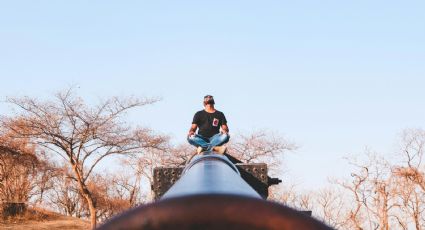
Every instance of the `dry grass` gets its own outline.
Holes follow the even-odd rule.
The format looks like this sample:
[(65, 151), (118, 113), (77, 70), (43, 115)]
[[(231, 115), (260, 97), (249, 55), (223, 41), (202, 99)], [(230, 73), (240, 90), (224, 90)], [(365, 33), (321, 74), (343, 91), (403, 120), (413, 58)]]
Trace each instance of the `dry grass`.
[(29, 210), (22, 216), (11, 219), (7, 219), (0, 222), (0, 229), (11, 230), (48, 230), (53, 229), (68, 230), (83, 230), (90, 229), (90, 222), (86, 221), (76, 218), (64, 216), (56, 213), (41, 209), (35, 209), (33, 208)]

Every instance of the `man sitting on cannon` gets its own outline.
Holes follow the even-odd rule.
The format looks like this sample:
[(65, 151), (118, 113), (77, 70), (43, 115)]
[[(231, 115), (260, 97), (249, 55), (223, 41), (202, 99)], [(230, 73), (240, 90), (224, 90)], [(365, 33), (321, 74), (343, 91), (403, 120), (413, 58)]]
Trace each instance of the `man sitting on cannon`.
[[(230, 137), (228, 133), (229, 129), (227, 125), (227, 121), (223, 112), (216, 110), (214, 106), (215, 102), (213, 96), (209, 95), (206, 95), (203, 100), (204, 110), (199, 111), (195, 113), (192, 123), (191, 127), (188, 134), (188, 142), (192, 145), (196, 146), (198, 154), (205, 151), (210, 151), (212, 150), (220, 154), (224, 154), (226, 152), (226, 148), (223, 144), (227, 143)], [(196, 133), (197, 128), (198, 132)]]

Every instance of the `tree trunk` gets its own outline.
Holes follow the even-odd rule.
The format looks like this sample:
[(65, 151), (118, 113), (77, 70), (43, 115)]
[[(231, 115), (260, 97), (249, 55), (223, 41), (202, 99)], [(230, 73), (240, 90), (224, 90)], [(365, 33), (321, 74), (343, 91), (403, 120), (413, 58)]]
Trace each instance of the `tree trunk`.
[(96, 227), (96, 208), (94, 204), (93, 200), (90, 194), (85, 194), (84, 197), (85, 197), (89, 207), (90, 215), (91, 229), (95, 229)]
[(420, 226), (418, 214), (417, 216), (415, 213), (414, 218), (414, 219), (416, 230), (421, 230), (421, 226)]
[(71, 160), (71, 164), (73, 165), (73, 169), (77, 179), (79, 185), (80, 191), (86, 200), (89, 208), (90, 215), (91, 229), (95, 229), (96, 227), (96, 208), (91, 193), (88, 189), (82, 178), (81, 174), (76, 164)]
[(90, 192), (89, 191), (82, 182), (80, 185), (81, 191), (84, 197), (87, 202), (88, 208), (89, 208), (90, 216), (91, 229), (95, 229), (96, 227), (96, 208), (92, 197)]

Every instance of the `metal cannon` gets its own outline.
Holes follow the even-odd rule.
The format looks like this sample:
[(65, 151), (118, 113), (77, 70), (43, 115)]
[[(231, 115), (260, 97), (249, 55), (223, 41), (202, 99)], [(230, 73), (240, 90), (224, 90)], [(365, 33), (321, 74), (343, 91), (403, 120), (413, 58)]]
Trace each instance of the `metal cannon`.
[(281, 181), (276, 178), (267, 177), (267, 164), (241, 164), (229, 155), (225, 156), (205, 151), (203, 155), (197, 155), (183, 168), (158, 168), (154, 170), (154, 179), (153, 190), (157, 200), (153, 203), (137, 207), (111, 219), (98, 228), (102, 230), (113, 229), (174, 230), (186, 229), (195, 230), (210, 230), (225, 229), (234, 230), (238, 229), (257, 230), (326, 230), (332, 229), (304, 212), (298, 211), (274, 202), (266, 201), (268, 187)]

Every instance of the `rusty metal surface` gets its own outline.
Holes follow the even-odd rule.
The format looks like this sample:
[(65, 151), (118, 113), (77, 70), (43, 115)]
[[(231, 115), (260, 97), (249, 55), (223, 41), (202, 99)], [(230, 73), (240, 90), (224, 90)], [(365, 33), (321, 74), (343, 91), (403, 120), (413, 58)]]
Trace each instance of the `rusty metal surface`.
[(330, 230), (332, 229), (319, 221), (293, 209), (279, 204), (259, 199), (241, 196), (213, 194), (215, 195), (202, 195), (188, 196), (166, 199), (150, 204), (138, 207), (132, 210), (110, 220), (98, 228), (101, 230), (122, 229), (159, 230), (180, 230), (184, 229), (191, 230), (220, 230), (224, 229), (231, 230), (241, 229), (248, 230)]
[(267, 165), (263, 163), (258, 163), (244, 164), (238, 163), (240, 164), (236, 164), (236, 166), (239, 170), (241, 176), (243, 180), (249, 184), (262, 198), (267, 199), (268, 195), (268, 186)]
[(154, 169), (153, 173), (154, 177), (153, 180), (152, 190), (154, 193), (154, 199), (157, 200), (167, 191), (168, 191), (171, 186), (180, 178), (181, 174), (183, 171), (184, 167), (159, 167)]

